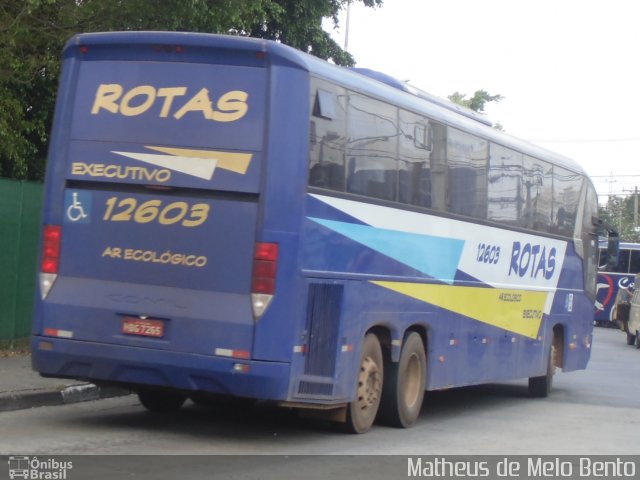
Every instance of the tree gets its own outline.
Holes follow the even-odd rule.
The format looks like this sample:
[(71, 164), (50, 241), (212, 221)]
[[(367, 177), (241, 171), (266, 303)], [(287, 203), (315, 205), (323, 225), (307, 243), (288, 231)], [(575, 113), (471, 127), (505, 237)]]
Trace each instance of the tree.
[(640, 242), (640, 230), (635, 223), (636, 216), (634, 214), (634, 209), (637, 205), (633, 195), (625, 197), (619, 196), (610, 196), (605, 207), (599, 207), (599, 216), (615, 228), (618, 229), (621, 241), (630, 242)]
[(448, 99), (453, 102), (480, 113), (484, 112), (484, 109), (487, 102), (498, 102), (504, 98), (502, 95), (490, 95), (486, 90), (477, 90), (471, 98), (467, 98), (467, 94), (462, 94), (457, 91), (447, 97)]
[[(338, 15), (349, 0), (165, 0), (161, 1), (149, 0), (1, 0), (0, 5), (0, 176), (22, 179), (41, 180), (43, 176), (60, 66), (60, 54), (66, 41), (77, 32), (132, 30), (164, 30), (235, 34), (245, 36), (249, 35), (276, 40), (341, 65), (354, 65), (354, 58), (338, 46), (322, 28), (322, 18), (332, 18), (336, 27), (338, 23)], [(357, 0), (370, 7), (380, 6), (383, 0)]]
[[(448, 99), (453, 102), (480, 113), (484, 113), (484, 109), (487, 102), (498, 102), (505, 98), (501, 95), (490, 95), (486, 90), (477, 90), (471, 98), (467, 98), (467, 95), (456, 91), (452, 94), (448, 96)], [(500, 122), (496, 122), (492, 127), (503, 132), (504, 129)]]

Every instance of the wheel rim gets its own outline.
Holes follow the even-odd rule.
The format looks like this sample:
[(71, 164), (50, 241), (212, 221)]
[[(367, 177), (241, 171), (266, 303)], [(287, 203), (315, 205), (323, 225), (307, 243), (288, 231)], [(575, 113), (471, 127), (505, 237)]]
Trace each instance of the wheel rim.
[(421, 391), (421, 382), (422, 368), (417, 354), (413, 353), (409, 358), (407, 363), (405, 380), (403, 388), (403, 392), (405, 403), (408, 407), (413, 407), (419, 399)]
[(357, 394), (358, 394), (357, 405), (360, 410), (365, 411), (375, 407), (379, 401), (382, 387), (379, 367), (371, 357), (366, 357), (363, 361), (360, 370)]

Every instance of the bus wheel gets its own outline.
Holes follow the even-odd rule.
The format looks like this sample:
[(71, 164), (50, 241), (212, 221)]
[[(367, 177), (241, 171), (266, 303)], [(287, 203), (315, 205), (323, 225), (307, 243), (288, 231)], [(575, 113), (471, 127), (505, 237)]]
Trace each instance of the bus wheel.
[(137, 392), (140, 403), (149, 411), (163, 413), (174, 412), (180, 409), (186, 400), (186, 396), (176, 393), (158, 390), (141, 390)]
[(553, 377), (555, 373), (555, 366), (556, 348), (553, 339), (549, 352), (547, 366), (547, 373), (542, 376), (529, 378), (529, 392), (532, 397), (543, 398), (547, 397), (551, 391), (552, 387)]
[(426, 367), (426, 356), (422, 338), (417, 332), (411, 332), (405, 339), (398, 364), (389, 360), (385, 365), (385, 373), (386, 377), (384, 386), (380, 412), (382, 422), (388, 425), (401, 428), (408, 428), (415, 423), (420, 413), (425, 391)]
[(635, 342), (636, 344), (637, 336), (628, 332), (626, 333), (627, 337), (627, 345), (634, 345)]
[(382, 351), (378, 339), (375, 334), (370, 333), (365, 336), (362, 348), (357, 383), (356, 399), (349, 403), (347, 410), (346, 429), (353, 433), (365, 433), (371, 428), (378, 412), (383, 386), (383, 360)]

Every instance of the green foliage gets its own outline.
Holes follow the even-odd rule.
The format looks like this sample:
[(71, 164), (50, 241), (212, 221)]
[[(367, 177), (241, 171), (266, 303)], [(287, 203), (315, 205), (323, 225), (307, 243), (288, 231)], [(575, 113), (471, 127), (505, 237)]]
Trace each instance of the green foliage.
[[(487, 102), (498, 102), (504, 98), (502, 95), (490, 95), (486, 90), (477, 90), (471, 98), (467, 98), (467, 95), (456, 91), (452, 94), (448, 96), (449, 100), (455, 103), (480, 113), (484, 113), (484, 109)], [(505, 131), (501, 123), (497, 122), (492, 127), (500, 131)]]
[[(338, 46), (322, 28), (322, 18), (331, 18), (337, 27), (339, 12), (348, 4), (346, 0), (61, 0), (0, 0), (0, 176), (20, 179), (41, 180), (43, 176), (60, 66), (59, 57), (65, 42), (76, 33), (100, 31), (167, 30), (247, 35), (276, 40), (341, 65), (354, 65), (354, 58)], [(358, 0), (367, 6), (376, 7), (382, 5), (382, 0)]]
[(502, 95), (490, 95), (486, 90), (477, 90), (471, 98), (467, 98), (467, 94), (462, 94), (457, 91), (447, 97), (448, 99), (453, 102), (480, 113), (484, 112), (485, 105), (489, 102), (498, 102), (504, 98)]
[(619, 231), (620, 240), (626, 242), (640, 242), (640, 230), (635, 223), (634, 210), (636, 204), (633, 195), (625, 197), (619, 196), (610, 196), (605, 207), (599, 207), (599, 216)]

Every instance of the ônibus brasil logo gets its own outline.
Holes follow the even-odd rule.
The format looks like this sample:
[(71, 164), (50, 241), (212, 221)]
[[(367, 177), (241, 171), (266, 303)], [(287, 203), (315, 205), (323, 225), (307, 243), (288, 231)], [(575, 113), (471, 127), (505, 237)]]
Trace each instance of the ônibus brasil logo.
[(67, 471), (73, 468), (73, 462), (69, 461), (61, 461), (50, 458), (40, 460), (36, 457), (22, 456), (10, 456), (8, 460), (9, 476), (11, 480), (20, 478), (24, 479), (39, 480), (67, 480)]

